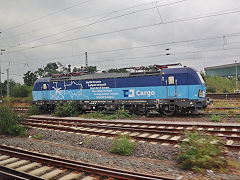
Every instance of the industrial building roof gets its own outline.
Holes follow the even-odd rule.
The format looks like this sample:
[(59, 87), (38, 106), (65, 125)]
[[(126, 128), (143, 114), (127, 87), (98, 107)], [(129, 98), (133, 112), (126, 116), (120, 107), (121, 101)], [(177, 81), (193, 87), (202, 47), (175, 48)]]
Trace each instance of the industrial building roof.
[(234, 63), (230, 64), (223, 65), (208, 67), (204, 68), (205, 71), (216, 69), (220, 69), (225, 68), (233, 67), (237, 66), (235, 65), (240, 66), (240, 63)]

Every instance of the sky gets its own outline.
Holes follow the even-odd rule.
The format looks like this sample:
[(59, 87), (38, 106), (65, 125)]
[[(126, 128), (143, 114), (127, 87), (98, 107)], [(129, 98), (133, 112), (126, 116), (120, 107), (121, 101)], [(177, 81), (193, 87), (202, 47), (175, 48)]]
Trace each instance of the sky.
[(106, 70), (112, 68), (134, 67), (151, 65), (156, 64), (163, 64), (180, 63), (185, 66), (192, 67), (200, 71), (207, 67), (234, 63), (235, 61), (240, 62), (240, 25), (239, 21), (240, 15), (240, 0), (234, 0), (123, 0), (22, 0), (0, 0), (0, 49), (4, 49), (0, 56), (2, 76), (2, 82), (7, 79), (6, 70), (9, 69), (10, 73), (10, 78), (17, 82), (22, 82), (23, 74), (29, 71), (35, 71), (50, 62), (59, 62), (66, 66), (70, 63), (72, 67), (78, 67), (85, 66), (85, 52), (88, 52), (88, 65), (97, 66), (97, 70)]

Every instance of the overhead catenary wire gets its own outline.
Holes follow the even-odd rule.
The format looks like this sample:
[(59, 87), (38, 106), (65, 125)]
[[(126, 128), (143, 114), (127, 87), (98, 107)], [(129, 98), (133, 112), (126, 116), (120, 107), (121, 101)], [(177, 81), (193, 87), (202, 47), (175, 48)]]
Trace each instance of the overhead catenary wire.
[[(106, 32), (90, 35), (70, 39), (56, 42), (52, 43), (37, 45), (29, 48), (23, 49), (21, 50), (25, 50), (42, 47), (59, 44), (65, 43), (73, 41), (85, 39), (94, 37), (107, 35), (116, 33), (129, 31), (138, 29), (142, 29), (152, 27), (168, 24), (180, 22), (184, 22), (191, 21), (199, 19), (208, 18), (213, 17), (226, 15), (238, 13), (240, 12), (240, 10), (235, 10), (237, 11), (224, 12), (208, 15), (197, 16), (178, 19), (167, 21), (160, 23), (155, 23), (151, 24), (143, 25), (132, 27), (121, 29), (113, 31)], [(24, 43), (23, 43), (20, 45), (18, 46), (24, 45)], [(13, 51), (10, 52), (14, 52), (14, 51), (13, 49)], [(16, 51), (18, 51), (19, 50), (15, 50)], [(25, 44), (27, 44), (26, 42)]]
[[(160, 54), (154, 54), (141, 56), (133, 57), (125, 57), (121, 58), (109, 57), (107, 59), (105, 58), (99, 58), (96, 60), (95, 61), (93, 57), (93, 60), (91, 62), (93, 63), (100, 62), (102, 63), (112, 61), (110, 62), (120, 61), (129, 60), (140, 59), (147, 58), (162, 57), (166, 56), (166, 53), (162, 53)], [(199, 50), (178, 52), (175, 53), (171, 52), (171, 56), (181, 55), (188, 54), (195, 54), (205, 52), (225, 51), (230, 50), (236, 50), (240, 49), (240, 48), (236, 47), (226, 48), (223, 49), (221, 45), (219, 45), (220, 48), (204, 50)], [(77, 56), (72, 56), (66, 57), (68, 56), (60, 57), (54, 57), (50, 59), (57, 59), (57, 60), (69, 58), (79, 57), (81, 55), (75, 55)], [(82, 53), (81, 56), (84, 56), (84, 53)], [(17, 63), (20, 64), (26, 64), (24, 63)], [(236, 44), (237, 42), (233, 43)], [(39, 60), (37, 61), (42, 61), (40, 60)], [(240, 43), (239, 41), (238, 43)]]
[(10, 36), (5, 37), (7, 38), (12, 38), (16, 37), (20, 35), (23, 35), (32, 33), (37, 32), (43, 30), (48, 30), (52, 28), (56, 28), (56, 27), (64, 25), (73, 23), (74, 22), (81, 21), (89, 19), (96, 18), (104, 16), (108, 16), (109, 14), (118, 13), (122, 11), (124, 11), (134, 8), (143, 6), (154, 3), (163, 1), (165, 0), (156, 0), (156, 1), (145, 3), (140, 4), (133, 6), (135, 7), (130, 6), (132, 7), (123, 8), (115, 10), (108, 12), (98, 14), (86, 17), (71, 21), (68, 21), (64, 23), (59, 24), (54, 26), (52, 25), (48, 27), (39, 28), (39, 29), (26, 32), (20, 33), (19, 33), (16, 35)]
[(73, 8), (87, 3), (91, 1), (94, 1), (92, 0), (88, 0), (78, 3), (75, 4), (65, 8), (55, 11), (39, 17), (33, 19), (20, 24), (16, 25), (15, 26), (6, 28), (6, 29), (2, 32), (7, 31), (14, 28), (18, 28), (18, 27), (26, 25), (40, 20), (56, 14), (60, 13)]
[[(200, 41), (213, 40), (220, 39), (222, 38), (222, 34), (221, 36), (217, 36), (201, 38), (191, 39), (175, 41), (168, 42), (162, 43), (158, 43), (147, 45), (137, 46), (125, 48), (114, 49), (110, 50), (96, 51), (89, 51), (89, 54), (95, 54), (108, 53), (118, 51), (122, 51), (126, 50), (137, 49), (153, 47), (167, 45), (177, 44), (184, 43)], [(240, 36), (240, 32), (238, 33), (234, 33), (223, 35), (226, 37), (231, 37)]]
[[(44, 39), (52, 37), (72, 31), (81, 29), (92, 26), (93, 25), (104, 22), (115, 19), (130, 15), (146, 11), (151, 10), (157, 8), (154, 6), (152, 7), (139, 10), (135, 10), (131, 12), (128, 12), (124, 14), (118, 15), (114, 17), (112, 17), (105, 19), (100, 18), (100, 19), (91, 23), (86, 24), (81, 26), (69, 29), (56, 33), (55, 33), (45, 36), (32, 40), (24, 42), (14, 46), (10, 47), (11, 48), (18, 47), (18, 46), (27, 44)], [(177, 1), (161, 5), (157, 6), (158, 7), (162, 7), (172, 5), (177, 3), (181, 3), (189, 0), (179, 0), (181, 1)]]
[[(148, 45), (137, 46), (125, 48), (114, 49), (110, 50), (96, 51), (88, 51), (89, 54), (99, 54), (112, 52), (128, 50), (135, 49), (147, 48), (159, 46), (165, 46), (172, 47), (169, 45), (178, 44), (192, 42), (204, 41), (213, 40), (221, 39), (223, 35), (220, 35), (219, 36), (205, 37), (193, 39), (181, 40), (177, 41), (173, 41), (162, 43), (156, 43)], [(84, 56), (84, 53), (81, 53), (81, 54), (69, 56), (57, 57), (49, 57), (48, 59), (58, 59), (72, 58), (77, 57)], [(240, 32), (233, 32), (235, 33), (225, 34), (224, 36), (227, 38), (231, 37), (235, 37), (240, 36)], [(35, 59), (33, 58), (30, 60), (35, 61), (40, 61), (42, 60)]]
[[(116, 58), (102, 59), (98, 59), (97, 61), (93, 61), (91, 62), (95, 62), (102, 61), (100, 62), (113, 61), (117, 61), (130, 60), (146, 58), (150, 58), (157, 57), (166, 56), (166, 53), (162, 53), (162, 54), (149, 55), (145, 56), (132, 57), (120, 58), (114, 59)], [(235, 50), (239, 50), (240, 48), (240, 47), (232, 48), (227, 48), (223, 49), (222, 47), (220, 48), (204, 50), (189, 51), (185, 52), (171, 53), (171, 56), (178, 55), (187, 54), (191, 54), (203, 52), (213, 52), (218, 51)]]

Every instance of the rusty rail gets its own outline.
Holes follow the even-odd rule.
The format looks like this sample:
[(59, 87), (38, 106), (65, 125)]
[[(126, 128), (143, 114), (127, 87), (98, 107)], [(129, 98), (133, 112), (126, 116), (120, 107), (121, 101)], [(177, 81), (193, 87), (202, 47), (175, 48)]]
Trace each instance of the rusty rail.
[(120, 169), (116, 169), (92, 164), (84, 163), (79, 161), (75, 161), (58, 157), (50, 156), (51, 155), (42, 154), (34, 152), (30, 152), (20, 149), (18, 149), (11, 147), (0, 145), (0, 153), (2, 154), (9, 155), (15, 157), (29, 160), (46, 164), (51, 165), (57, 167), (69, 169), (77, 171), (81, 171), (86, 172), (93, 174), (97, 174), (102, 176), (106, 176), (115, 178), (124, 179), (139, 179), (158, 180), (173, 180), (174, 178), (160, 176), (147, 174), (132, 172)]

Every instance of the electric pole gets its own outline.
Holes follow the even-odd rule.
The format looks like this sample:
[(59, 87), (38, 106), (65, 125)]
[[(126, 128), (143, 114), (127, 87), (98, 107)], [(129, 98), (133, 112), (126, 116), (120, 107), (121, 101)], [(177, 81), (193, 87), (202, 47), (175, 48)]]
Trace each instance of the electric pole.
[(2, 97), (2, 87), (1, 74), (2, 74), (1, 69), (1, 58), (0, 60), (0, 100)]
[(9, 82), (9, 67), (7, 70), (7, 97), (11, 96), (10, 95), (10, 91)]
[(86, 51), (85, 53), (85, 62), (86, 68), (88, 65), (88, 55)]
[(235, 65), (236, 71), (235, 69), (236, 75), (236, 92), (238, 92), (238, 72), (237, 61), (235, 61)]
[[(1, 66), (1, 62), (2, 62), (0, 58), (0, 98), (2, 98), (2, 79), (1, 81), (2, 77), (1, 79), (2, 75)], [(1, 53), (5, 51), (5, 49), (1, 49), (0, 51), (0, 55), (3, 55), (3, 53)]]

